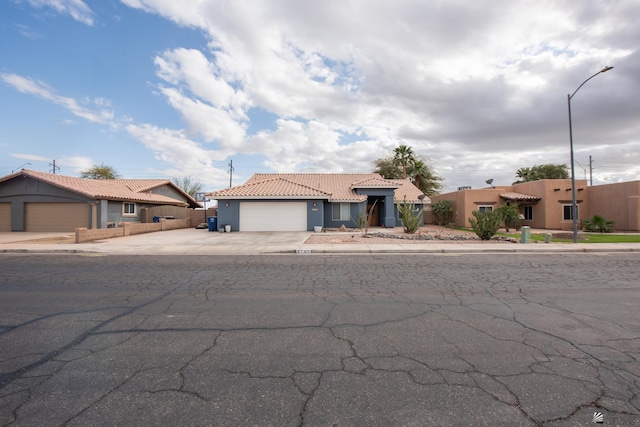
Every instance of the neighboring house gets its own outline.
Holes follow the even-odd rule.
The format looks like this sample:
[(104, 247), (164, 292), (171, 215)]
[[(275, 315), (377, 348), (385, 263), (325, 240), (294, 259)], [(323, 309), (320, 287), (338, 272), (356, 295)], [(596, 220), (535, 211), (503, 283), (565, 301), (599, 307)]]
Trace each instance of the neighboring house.
[[(454, 200), (453, 224), (460, 227), (470, 227), (471, 211), (493, 210), (504, 204), (517, 204), (520, 209), (522, 224), (533, 228), (571, 230), (573, 225), (571, 213), (572, 202), (571, 179), (545, 179), (506, 186), (501, 186), (479, 189), (462, 188), (454, 192), (432, 196), (432, 203), (442, 200)], [(586, 180), (576, 180), (576, 198), (579, 222), (596, 214), (614, 221), (616, 230), (625, 231), (640, 231), (640, 181), (594, 186), (587, 186)]]
[(369, 173), (365, 174), (255, 174), (243, 185), (208, 193), (207, 197), (218, 200), (218, 226), (230, 225), (232, 231), (311, 231), (317, 226), (325, 228), (338, 228), (343, 225), (349, 228), (357, 228), (359, 214), (364, 215), (371, 210), (370, 226), (394, 227), (401, 225), (396, 203), (403, 203), (406, 195), (406, 203), (414, 203), (417, 211), (430, 202), (419, 189), (408, 180), (386, 180), (378, 174)]
[(178, 212), (185, 211), (189, 208), (201, 207), (194, 199), (169, 180), (155, 179), (121, 179), (105, 180), (78, 178), (23, 169), (15, 173), (0, 178), (0, 231), (72, 231), (76, 228), (107, 228), (121, 222), (144, 222), (143, 213), (158, 207), (175, 207)]

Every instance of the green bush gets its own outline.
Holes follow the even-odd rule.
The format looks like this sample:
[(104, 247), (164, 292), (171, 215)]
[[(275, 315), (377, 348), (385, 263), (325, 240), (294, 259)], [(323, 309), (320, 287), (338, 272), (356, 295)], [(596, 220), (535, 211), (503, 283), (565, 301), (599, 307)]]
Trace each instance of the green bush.
[(517, 232), (521, 225), (520, 213), (518, 205), (514, 204), (508, 205), (506, 204), (499, 207), (496, 211), (500, 214), (502, 218), (502, 222), (504, 223), (506, 232), (509, 232), (510, 228), (515, 228)]
[(432, 204), (432, 210), (437, 219), (438, 225), (448, 224), (447, 223), (453, 212), (454, 200), (441, 200)]
[(498, 231), (503, 221), (502, 216), (498, 211), (473, 211), (472, 214), (474, 218), (469, 218), (473, 231), (483, 240), (490, 240)]
[(593, 215), (592, 217), (584, 220), (583, 223), (583, 230), (589, 232), (611, 233), (614, 232), (614, 222), (606, 219), (599, 215)]
[(414, 203), (407, 203), (405, 195), (403, 203), (398, 203), (397, 206), (399, 212), (401, 216), (401, 222), (403, 226), (405, 233), (413, 234), (419, 229), (423, 222), (423, 213), (422, 209), (416, 209)]

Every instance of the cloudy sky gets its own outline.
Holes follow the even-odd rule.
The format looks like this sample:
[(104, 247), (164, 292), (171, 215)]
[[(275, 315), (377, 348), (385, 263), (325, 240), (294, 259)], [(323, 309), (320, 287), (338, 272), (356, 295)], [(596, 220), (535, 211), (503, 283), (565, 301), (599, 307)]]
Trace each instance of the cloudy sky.
[(461, 186), (483, 187), (490, 177), (498, 186), (514, 182), (516, 169), (543, 163), (569, 164), (567, 96), (606, 65), (616, 68), (589, 81), (571, 98), (577, 178), (588, 176), (590, 155), (593, 161), (593, 184), (640, 179), (640, 3), (636, 0), (533, 0), (263, 0), (4, 0), (0, 6), (0, 176), (20, 167), (48, 171), (54, 159), (60, 173), (73, 176), (94, 164), (106, 163), (128, 178), (166, 178), (188, 175), (202, 182), (209, 191), (229, 186), (229, 162), (234, 162), (233, 185), (244, 183), (253, 173), (284, 172), (370, 172), (375, 159), (389, 155), (402, 143), (427, 160), (444, 179), (445, 192)]

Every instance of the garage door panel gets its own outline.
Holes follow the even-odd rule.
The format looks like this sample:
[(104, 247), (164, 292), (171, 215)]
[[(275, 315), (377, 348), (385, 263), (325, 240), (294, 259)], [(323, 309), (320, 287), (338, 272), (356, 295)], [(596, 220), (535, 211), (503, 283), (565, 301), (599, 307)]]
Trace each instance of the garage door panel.
[(89, 208), (87, 203), (25, 203), (25, 229), (29, 232), (73, 232), (77, 227), (89, 227)]
[(11, 203), (0, 203), (0, 232), (11, 232)]
[(242, 202), (240, 205), (240, 231), (307, 231), (307, 206), (306, 202)]

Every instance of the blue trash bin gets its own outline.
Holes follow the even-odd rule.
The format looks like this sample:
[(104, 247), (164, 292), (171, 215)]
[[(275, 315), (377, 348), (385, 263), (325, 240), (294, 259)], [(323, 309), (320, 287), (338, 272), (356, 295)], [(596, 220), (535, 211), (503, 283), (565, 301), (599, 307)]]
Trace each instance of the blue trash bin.
[(208, 229), (210, 232), (213, 231), (217, 231), (217, 217), (215, 216), (213, 217), (207, 217), (208, 223)]
[(161, 218), (163, 218), (163, 216), (154, 216), (153, 218), (153, 222), (155, 223), (159, 223)]

